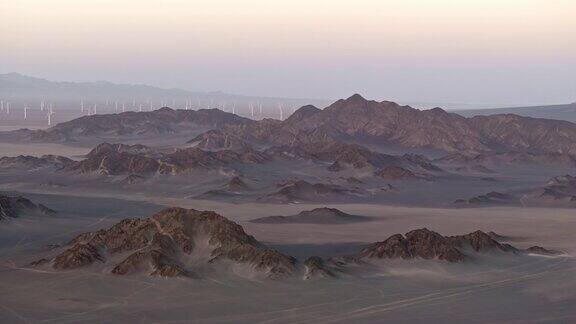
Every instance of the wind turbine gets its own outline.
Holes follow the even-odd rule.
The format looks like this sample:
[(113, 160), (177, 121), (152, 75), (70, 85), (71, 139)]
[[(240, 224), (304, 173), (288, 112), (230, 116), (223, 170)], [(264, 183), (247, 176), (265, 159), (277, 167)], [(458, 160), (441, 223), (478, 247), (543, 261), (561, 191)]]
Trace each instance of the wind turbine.
[(283, 108), (282, 103), (279, 103), (278, 106), (280, 113), (280, 119), (281, 121), (284, 120), (283, 115)]
[(51, 102), (49, 106), (48, 119), (48, 126), (51, 126), (52, 125), (53, 115), (54, 115), (53, 106)]
[(51, 126), (52, 125), (52, 121), (54, 113), (51, 109), (48, 114), (48, 126)]

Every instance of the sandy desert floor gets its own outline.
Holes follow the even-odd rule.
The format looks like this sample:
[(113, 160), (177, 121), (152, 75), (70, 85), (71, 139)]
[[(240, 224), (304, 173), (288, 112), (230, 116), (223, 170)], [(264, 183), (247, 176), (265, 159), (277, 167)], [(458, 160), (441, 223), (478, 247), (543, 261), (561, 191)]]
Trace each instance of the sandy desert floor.
[[(156, 195), (143, 184), (140, 190), (113, 190), (114, 184), (89, 191), (90, 181), (62, 187), (39, 186), (28, 180), (36, 175), (13, 177), (2, 174), (0, 188), (4, 191), (16, 191), (35, 202), (44, 204), (58, 212), (57, 216), (38, 218), (21, 218), (0, 224), (0, 323), (79, 323), (144, 322), (178, 323), (183, 322), (221, 323), (379, 323), (383, 322), (440, 323), (446, 322), (489, 323), (576, 323), (576, 246), (574, 209), (502, 207), (461, 209), (449, 208), (397, 207), (374, 204), (294, 204), (232, 203), (194, 199), (170, 192), (171, 182), (159, 187)], [(509, 243), (521, 248), (537, 245), (565, 252), (557, 257), (529, 256), (509, 258), (491, 257), (464, 264), (450, 264), (433, 261), (387, 261), (368, 272), (360, 272), (333, 280), (304, 281), (299, 278), (278, 281), (242, 279), (236, 276), (195, 279), (162, 279), (143, 276), (115, 276), (89, 269), (71, 272), (43, 271), (28, 267), (29, 262), (44, 257), (52, 244), (64, 244), (79, 233), (107, 227), (127, 217), (147, 217), (167, 206), (174, 206), (215, 211), (243, 226), (246, 231), (267, 245), (301, 260), (312, 255), (327, 257), (356, 252), (367, 244), (385, 239), (391, 235), (425, 227), (445, 235), (462, 234), (477, 230), (492, 231), (510, 238)], [(292, 215), (301, 211), (324, 206), (337, 208), (347, 213), (373, 217), (373, 221), (333, 225), (301, 224), (261, 224), (248, 222), (253, 219), (273, 215)], [(74, 158), (87, 153), (89, 149), (55, 144), (0, 144), (2, 156), (56, 154)], [(434, 190), (422, 185), (422, 198)], [(536, 183), (546, 176), (540, 175), (526, 183)], [(484, 186), (472, 190), (484, 192)]]
[[(247, 220), (272, 214), (289, 215), (318, 205), (283, 205), (245, 204), (237, 205), (186, 199), (151, 199), (134, 196), (121, 199), (32, 194), (26, 194), (32, 200), (45, 204), (59, 212), (57, 216), (40, 219), (19, 219), (0, 226), (0, 287), (0, 322), (92, 323), (115, 322), (160, 322), (251, 323), (416, 322), (534, 323), (549, 322), (567, 323), (576, 321), (576, 263), (573, 256), (576, 251), (576, 239), (573, 234), (576, 225), (573, 210), (529, 208), (435, 209), (352, 204), (334, 206), (346, 212), (375, 217), (373, 222), (334, 225), (254, 224)], [(255, 281), (232, 277), (220, 279), (162, 279), (139, 276), (120, 277), (88, 270), (68, 272), (38, 271), (25, 265), (46, 252), (49, 244), (65, 243), (77, 233), (106, 227), (125, 217), (146, 217), (167, 205), (214, 210), (244, 226), (247, 232), (266, 244), (300, 259), (310, 255), (328, 256), (356, 251), (367, 243), (382, 240), (392, 234), (426, 226), (443, 234), (465, 233), (478, 229), (495, 232), (509, 237), (513, 245), (523, 248), (536, 244), (564, 251), (565, 255), (557, 257), (528, 256), (519, 258), (490, 257), (483, 261), (456, 265), (433, 261), (385, 262), (377, 271), (331, 280), (302, 281), (298, 278), (282, 281)]]

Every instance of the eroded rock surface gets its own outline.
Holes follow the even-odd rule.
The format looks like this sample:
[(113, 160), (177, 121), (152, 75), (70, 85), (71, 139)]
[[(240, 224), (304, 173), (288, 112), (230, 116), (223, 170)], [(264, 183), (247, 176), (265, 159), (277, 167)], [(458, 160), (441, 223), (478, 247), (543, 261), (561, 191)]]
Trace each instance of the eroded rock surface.
[(255, 219), (250, 222), (257, 223), (269, 223), (273, 224), (288, 223), (300, 223), (323, 224), (328, 224), (351, 223), (355, 222), (370, 221), (369, 217), (348, 214), (337, 209), (324, 207), (307, 211), (303, 211), (295, 215), (285, 216), (269, 216)]
[(206, 264), (215, 264), (226, 261), (241, 264), (246, 264), (256, 271), (264, 273), (268, 278), (280, 278), (292, 274), (295, 268), (295, 259), (266, 247), (251, 236), (245, 233), (241, 226), (213, 212), (179, 208), (168, 208), (146, 219), (124, 219), (110, 228), (78, 235), (63, 251), (51, 260), (52, 267), (56, 269), (73, 269), (101, 262), (112, 268), (112, 274), (124, 275), (143, 272), (150, 275), (167, 276), (194, 276), (194, 267), (188, 265), (190, 258), (199, 257), (194, 254), (196, 249), (210, 252), (206, 257)]
[(513, 253), (518, 253), (519, 250), (507, 244), (502, 244), (495, 240), (488, 234), (481, 231), (477, 231), (468, 234), (456, 236), (443, 236), (436, 232), (424, 228), (411, 231), (404, 235), (400, 234), (396, 234), (381, 242), (374, 243), (362, 250), (359, 254), (359, 258), (380, 259), (413, 259), (417, 258), (426, 259), (436, 259), (451, 262), (463, 262), (471, 257), (466, 251), (474, 251), (480, 253), (496, 252)]
[(21, 217), (25, 215), (29, 215), (48, 216), (53, 215), (57, 212), (41, 204), (36, 204), (28, 199), (21, 196), (15, 196), (1, 195), (0, 193), (0, 220), (4, 219)]

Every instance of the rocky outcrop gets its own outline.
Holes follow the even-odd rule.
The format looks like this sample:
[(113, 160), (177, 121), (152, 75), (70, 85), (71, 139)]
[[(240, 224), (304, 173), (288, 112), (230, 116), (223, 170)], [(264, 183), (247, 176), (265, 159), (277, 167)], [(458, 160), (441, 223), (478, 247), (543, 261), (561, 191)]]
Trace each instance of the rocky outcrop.
[(53, 259), (53, 267), (56, 269), (72, 269), (80, 267), (89, 265), (96, 261), (102, 262), (104, 260), (99, 251), (94, 245), (87, 243), (81, 243), (75, 244)]
[(517, 253), (519, 250), (508, 244), (503, 244), (494, 239), (488, 234), (481, 231), (476, 231), (471, 233), (463, 235), (456, 236), (452, 236), (448, 237), (449, 241), (460, 248), (471, 248), (477, 252), (482, 252), (499, 251), (504, 252)]
[(88, 154), (84, 160), (72, 164), (69, 169), (83, 173), (95, 173), (109, 175), (116, 175), (129, 174), (140, 175), (163, 174), (177, 174), (194, 169), (206, 169), (222, 167), (230, 167), (236, 164), (257, 164), (264, 163), (269, 159), (267, 155), (249, 148), (237, 151), (226, 150), (216, 151), (205, 151), (195, 147), (180, 149), (168, 152), (162, 152), (140, 145), (130, 145), (104, 143), (99, 145)]
[(85, 157), (89, 159), (97, 157), (111, 152), (116, 153), (125, 153), (135, 155), (152, 155), (157, 152), (153, 149), (147, 146), (139, 144), (130, 145), (124, 144), (119, 144), (101, 143), (89, 152)]
[(0, 194), (0, 220), (11, 218), (16, 218), (27, 215), (44, 216), (50, 216), (56, 213), (54, 210), (50, 209), (45, 206), (41, 204), (36, 204), (31, 201), (30, 200), (20, 196), (9, 196)]
[(318, 142), (306, 143), (297, 143), (290, 145), (275, 146), (265, 150), (265, 153), (272, 157), (284, 159), (304, 159), (332, 163), (328, 170), (337, 172), (349, 168), (359, 169), (368, 167), (373, 168), (396, 167), (401, 167), (414, 170), (416, 172), (439, 172), (443, 171), (421, 155), (407, 154), (400, 156), (390, 155), (376, 152), (357, 144), (350, 144), (334, 140), (323, 140)]
[(465, 260), (466, 256), (451, 242), (448, 239), (437, 233), (426, 229), (422, 229), (409, 232), (404, 236), (400, 234), (396, 234), (381, 242), (374, 243), (361, 251), (360, 256), (364, 258), (393, 259), (399, 258), (406, 259), (420, 258), (427, 259), (435, 259), (444, 260), (450, 262), (461, 262)]
[(556, 207), (572, 207), (576, 206), (576, 177), (569, 175), (565, 175), (552, 178), (544, 184), (540, 186), (514, 190), (509, 193), (491, 192), (468, 199), (459, 199), (454, 202), (459, 206), (484, 206), (507, 205), (549, 206)]
[(304, 276), (304, 280), (308, 280), (320, 278), (332, 278), (336, 277), (335, 273), (327, 266), (323, 259), (317, 256), (312, 256), (304, 261), (305, 271)]
[(249, 186), (239, 177), (237, 176), (233, 178), (226, 184), (226, 189), (230, 191), (241, 191), (249, 189)]
[(240, 177), (236, 176), (228, 181), (226, 184), (221, 187), (216, 189), (210, 190), (196, 197), (202, 199), (221, 198), (229, 198), (232, 196), (239, 195), (251, 189), (245, 181)]
[(550, 256), (560, 255), (563, 253), (560, 251), (552, 250), (544, 248), (540, 246), (533, 246), (526, 249), (526, 252), (536, 254)]
[(282, 223), (297, 223), (320, 224), (339, 224), (359, 222), (372, 220), (368, 217), (348, 214), (334, 208), (323, 207), (307, 211), (303, 211), (295, 215), (287, 216), (268, 216), (251, 220), (251, 222), (256, 223), (281, 224)]
[(260, 198), (263, 201), (283, 203), (289, 203), (303, 201), (326, 201), (343, 199), (352, 194), (358, 193), (355, 191), (341, 186), (321, 183), (312, 183), (302, 180), (297, 180), (295, 181), (289, 181), (279, 185), (280, 189), (273, 193)]
[(436, 259), (454, 263), (463, 262), (470, 258), (468, 251), (473, 251), (479, 253), (497, 252), (510, 253), (518, 253), (519, 250), (507, 244), (502, 244), (493, 239), (486, 233), (479, 231), (464, 235), (447, 237), (433, 231), (425, 228), (411, 231), (404, 235), (396, 234), (383, 241), (372, 244), (364, 249), (358, 254), (358, 258), (377, 259)]
[(14, 137), (18, 137), (35, 141), (52, 142), (74, 141), (82, 138), (101, 137), (115, 137), (135, 135), (154, 135), (178, 133), (183, 129), (192, 127), (219, 128), (229, 125), (243, 125), (252, 123), (252, 120), (216, 109), (188, 110), (175, 110), (165, 107), (154, 111), (146, 112), (127, 112), (116, 114), (107, 114), (84, 116), (64, 123), (60, 123), (53, 127), (46, 130), (24, 130), (12, 132)]
[(99, 145), (89, 152), (84, 160), (77, 162), (70, 166), (70, 170), (78, 171), (82, 173), (96, 173), (105, 175), (138, 174), (169, 173), (171, 168), (162, 167), (164, 166), (156, 157), (148, 155), (152, 150), (141, 145), (130, 146), (121, 144), (112, 144), (104, 143)]
[(410, 170), (397, 166), (389, 166), (380, 169), (375, 172), (374, 175), (383, 179), (388, 180), (396, 180), (415, 179), (420, 178)]
[(50, 155), (44, 155), (40, 157), (28, 156), (22, 155), (14, 157), (4, 157), (0, 158), (0, 169), (17, 169), (30, 171), (38, 169), (50, 168), (54, 170), (59, 170), (69, 166), (74, 162), (70, 159), (62, 156)]
[(514, 195), (492, 191), (484, 195), (481, 195), (467, 199), (457, 199), (454, 203), (458, 205), (475, 205), (479, 206), (484, 205), (498, 205), (515, 204), (519, 203), (519, 199), (514, 196)]
[[(268, 248), (249, 235), (245, 233), (242, 227), (213, 212), (178, 208), (168, 208), (146, 219), (126, 219), (107, 229), (81, 234), (74, 239), (57, 255), (48, 262), (54, 269), (74, 269), (101, 262), (111, 269), (113, 274), (124, 275), (143, 272), (155, 276), (195, 276), (195, 268), (182, 260), (196, 257), (196, 263), (217, 265), (221, 262), (231, 262), (235, 264), (245, 264), (270, 278), (281, 278), (292, 274), (295, 268), (295, 259)], [(197, 255), (207, 251), (205, 256)]]
[(508, 152), (497, 152), (477, 154), (470, 154), (454, 153), (434, 160), (433, 162), (439, 164), (455, 165), (462, 169), (466, 168), (475, 168), (480, 170), (480, 168), (491, 169), (488, 167), (509, 166), (531, 166), (548, 167), (552, 166), (557, 167), (572, 168), (576, 167), (576, 158), (572, 155), (567, 153), (551, 152), (510, 151)]
[(549, 180), (542, 189), (539, 190), (539, 197), (548, 200), (564, 200), (574, 202), (576, 202), (576, 177), (569, 175), (555, 177)]

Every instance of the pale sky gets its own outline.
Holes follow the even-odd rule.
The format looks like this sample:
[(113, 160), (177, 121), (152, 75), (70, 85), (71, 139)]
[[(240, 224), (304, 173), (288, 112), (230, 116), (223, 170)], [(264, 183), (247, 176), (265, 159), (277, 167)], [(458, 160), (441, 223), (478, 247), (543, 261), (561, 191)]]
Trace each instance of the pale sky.
[(358, 92), (370, 98), (418, 102), (519, 104), (532, 103), (556, 103), (576, 101), (576, 0), (275, 0), (0, 0), (0, 73), (15, 72), (56, 80), (85, 81), (105, 80), (124, 83), (140, 83), (202, 91), (222, 91), (239, 94), (288, 97), (339, 98)]

